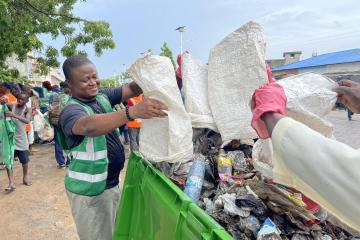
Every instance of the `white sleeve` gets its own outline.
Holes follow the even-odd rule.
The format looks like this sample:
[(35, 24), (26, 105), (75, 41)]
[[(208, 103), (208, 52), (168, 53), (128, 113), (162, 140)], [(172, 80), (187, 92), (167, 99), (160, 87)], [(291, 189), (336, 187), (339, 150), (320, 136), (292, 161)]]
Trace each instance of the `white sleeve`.
[(273, 131), (272, 138), (274, 152), (273, 161), (274, 166), (273, 173), (274, 181), (294, 187), (308, 196), (346, 224), (359, 231), (360, 229), (360, 150), (356, 150), (344, 144), (325, 137), (306, 126), (290, 118), (283, 118), (278, 122)]

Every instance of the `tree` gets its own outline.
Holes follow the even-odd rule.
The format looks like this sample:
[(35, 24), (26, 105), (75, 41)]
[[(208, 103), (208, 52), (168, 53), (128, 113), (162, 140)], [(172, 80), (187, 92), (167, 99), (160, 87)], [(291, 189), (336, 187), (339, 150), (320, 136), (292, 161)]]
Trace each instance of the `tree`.
[(58, 63), (59, 50), (50, 45), (46, 44), (39, 39), (39, 34), (49, 34), (53, 40), (58, 39), (61, 35), (65, 39), (64, 43), (60, 50), (61, 54), (66, 57), (72, 56), (78, 54), (86, 55), (86, 52), (79, 49), (80, 46), (93, 45), (96, 56), (102, 55), (103, 50), (116, 48), (113, 39), (109, 24), (103, 21), (93, 21), (75, 16), (72, 12), (76, 2), (83, 2), (86, 0), (0, 0), (0, 68), (4, 69), (4, 63), (5, 59), (13, 54), (17, 55), (20, 61), (25, 60), (28, 52), (35, 51), (38, 53), (37, 60), (40, 66), (39, 72), (43, 73), (47, 73), (49, 67), (59, 67), (59, 61)]
[(125, 84), (130, 82), (131, 80), (130, 76), (128, 72), (122, 72), (121, 74), (116, 76), (101, 80), (100, 82), (100, 86), (104, 88), (105, 87), (117, 87)]
[(113, 77), (109, 77), (111, 78), (104, 79), (100, 81), (100, 87), (103, 88), (112, 88), (120, 86), (119, 79), (120, 79), (119, 76), (115, 76)]
[(16, 69), (10, 69), (5, 66), (1, 68), (0, 69), (0, 82), (15, 82), (25, 84), (27, 84), (31, 82), (25, 77), (20, 76), (19, 71)]
[(173, 65), (174, 69), (176, 69), (176, 67), (175, 62), (173, 58), (173, 54), (171, 50), (168, 46), (166, 42), (164, 42), (161, 48), (161, 51), (159, 55), (161, 56), (165, 56), (169, 58), (170, 58), (171, 61)]

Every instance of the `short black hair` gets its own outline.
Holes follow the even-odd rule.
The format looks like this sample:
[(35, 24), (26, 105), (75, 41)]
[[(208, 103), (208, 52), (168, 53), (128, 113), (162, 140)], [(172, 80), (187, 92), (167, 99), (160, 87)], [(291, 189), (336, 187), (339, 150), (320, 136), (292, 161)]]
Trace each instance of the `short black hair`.
[(62, 67), (63, 68), (63, 72), (67, 80), (71, 79), (71, 71), (75, 68), (85, 65), (90, 64), (94, 64), (86, 57), (81, 55), (77, 55), (77, 56), (70, 57), (65, 60)]
[(67, 82), (63, 81), (64, 82), (60, 82), (60, 84), (59, 84), (61, 89), (68, 88), (69, 88), (69, 86)]
[(27, 92), (23, 91), (21, 91), (18, 96), (19, 97), (26, 97), (24, 98), (29, 99), (30, 97), (30, 96)]

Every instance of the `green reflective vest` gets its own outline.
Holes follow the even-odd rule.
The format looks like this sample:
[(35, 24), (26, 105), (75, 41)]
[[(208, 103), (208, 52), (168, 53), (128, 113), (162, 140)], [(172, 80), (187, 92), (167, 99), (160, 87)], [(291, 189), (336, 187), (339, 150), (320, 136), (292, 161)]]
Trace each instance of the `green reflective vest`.
[[(81, 144), (71, 149), (67, 147), (66, 139), (60, 128), (59, 131), (59, 140), (64, 150), (68, 150), (70, 152), (71, 160), (65, 179), (65, 186), (68, 191), (81, 195), (90, 196), (95, 196), (100, 194), (105, 190), (108, 171), (108, 162), (106, 138), (105, 135), (90, 137), (85, 136)], [(102, 105), (106, 112), (111, 112), (113, 111), (109, 100), (106, 95), (100, 93), (96, 97), (97, 101)], [(76, 104), (82, 106), (89, 116), (95, 114), (92, 108), (86, 104), (74, 98), (70, 98), (66, 105)], [(115, 130), (118, 135), (118, 130)]]

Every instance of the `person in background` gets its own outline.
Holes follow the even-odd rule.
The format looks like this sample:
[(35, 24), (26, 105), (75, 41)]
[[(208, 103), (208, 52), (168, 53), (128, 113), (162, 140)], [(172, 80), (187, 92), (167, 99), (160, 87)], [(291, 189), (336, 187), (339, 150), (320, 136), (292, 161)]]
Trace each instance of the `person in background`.
[(7, 107), (8, 99), (3, 97), (4, 91), (1, 90), (0, 93), (0, 137), (1, 145), (0, 160), (4, 166), (7, 172), (8, 180), (8, 187), (4, 189), (7, 192), (11, 192), (16, 189), (14, 181), (13, 173), (14, 153), (14, 137), (15, 127), (14, 123), (11, 119), (7, 119), (5, 114), (8, 110), (8, 105)]
[[(133, 151), (138, 151), (139, 149), (139, 137), (141, 125), (141, 120), (139, 119), (135, 119), (131, 121), (130, 121), (126, 124), (128, 128), (128, 132), (130, 144), (130, 150)], [(139, 95), (139, 96), (129, 99), (127, 103), (127, 106), (130, 107), (137, 105), (137, 104), (141, 103), (143, 95)]]
[[(278, 183), (293, 187), (302, 192), (344, 223), (355, 230), (360, 231), (360, 207), (359, 203), (360, 195), (360, 151), (335, 140), (327, 138), (303, 124), (285, 116), (286, 106), (286, 98), (284, 90), (278, 83), (271, 82), (256, 90), (252, 99), (253, 116), (252, 125), (262, 139), (271, 137), (273, 148), (273, 180)], [(338, 101), (355, 113), (360, 113), (360, 83), (344, 80), (339, 82), (339, 86), (333, 90), (338, 93)]]
[(20, 163), (22, 164), (23, 172), (23, 184), (27, 186), (31, 185), (28, 179), (29, 154), (29, 144), (27, 135), (25, 125), (30, 122), (31, 114), (31, 109), (26, 106), (26, 104), (29, 100), (29, 96), (25, 92), (21, 92), (18, 96), (18, 101), (16, 105), (11, 105), (12, 111), (6, 112), (4, 116), (12, 118), (15, 123), (16, 127), (15, 138), (15, 151), (14, 156), (19, 158)]
[[(2, 86), (5, 93), (4, 93), (3, 97), (7, 98), (8, 102), (8, 104), (15, 104), (17, 103), (17, 99), (13, 94), (12, 92), (14, 91), (13, 88), (14, 90), (14, 85), (10, 83), (3, 83)], [(17, 93), (16, 91), (15, 89), (15, 93)]]
[[(30, 153), (39, 151), (37, 149), (33, 148), (34, 140), (34, 133), (33, 118), (35, 114), (33, 110), (32, 103), (32, 102), (33, 101), (29, 100), (26, 105), (27, 108), (31, 109), (31, 116), (30, 123), (26, 124), (26, 130), (28, 138), (29, 144), (29, 149)], [(22, 85), (21, 90), (22, 91), (24, 92), (31, 98), (33, 95), (32, 87), (29, 85)]]
[[(54, 129), (55, 154), (55, 158), (58, 165), (59, 170), (60, 169), (64, 168), (70, 164), (70, 158), (68, 157), (64, 157), (64, 153), (62, 147), (59, 142), (58, 135), (59, 130), (58, 125), (58, 121), (61, 111), (66, 104), (70, 97), (70, 89), (67, 83), (65, 82), (61, 82), (59, 92), (54, 94), (50, 96), (49, 103), (49, 114), (50, 122), (51, 122)], [(55, 120), (51, 120), (53, 119), (53, 116)]]
[(52, 87), (50, 82), (48, 81), (44, 81), (42, 84), (42, 90), (41, 88), (42, 94), (39, 94), (40, 98), (40, 110), (42, 113), (46, 113), (48, 111), (48, 107), (49, 99), (51, 95)]
[[(140, 118), (166, 117), (166, 113), (167, 107), (159, 101), (146, 98), (140, 103), (132, 107), (117, 111), (113, 111), (114, 106), (135, 96), (139, 96), (142, 92), (138, 85), (133, 82), (118, 88), (105, 89), (99, 90), (100, 80), (95, 66), (90, 60), (83, 56), (75, 56), (67, 59), (62, 66), (66, 80), (70, 87), (72, 96), (60, 115), (59, 132), (61, 143), (64, 149), (69, 149), (72, 158), (65, 179), (65, 185), (73, 216), (80, 239), (95, 240), (111, 240), (113, 233), (120, 196), (119, 181), (119, 174), (124, 165), (125, 157), (124, 149), (120, 141), (118, 128), (133, 119)], [(127, 221), (126, 218), (120, 221)]]
[(351, 121), (352, 120), (352, 116), (354, 113), (348, 108), (347, 107), (347, 112), (348, 120)]
[(60, 83), (60, 89), (61, 93), (62, 93), (70, 97), (71, 95), (71, 90), (67, 82), (64, 81)]
[[(120, 134), (124, 135), (123, 136), (123, 141), (124, 145), (129, 145), (129, 139), (128, 128), (126, 124), (123, 125), (119, 127)], [(127, 102), (122, 102), (122, 103), (115, 106), (115, 110), (121, 110), (126, 109), (127, 105)]]
[(60, 93), (61, 91), (61, 87), (60, 89), (58, 85), (53, 85), (51, 91), (55, 93)]
[[(183, 88), (182, 75), (181, 66), (182, 62), (182, 58), (181, 54), (178, 54), (177, 58), (178, 68), (176, 70), (176, 79), (178, 87), (180, 91), (181, 97), (184, 103), (185, 97), (185, 96)], [(188, 53), (188, 51), (185, 52)]]

